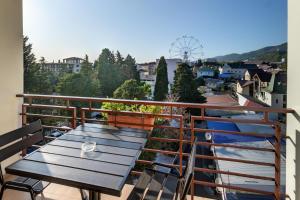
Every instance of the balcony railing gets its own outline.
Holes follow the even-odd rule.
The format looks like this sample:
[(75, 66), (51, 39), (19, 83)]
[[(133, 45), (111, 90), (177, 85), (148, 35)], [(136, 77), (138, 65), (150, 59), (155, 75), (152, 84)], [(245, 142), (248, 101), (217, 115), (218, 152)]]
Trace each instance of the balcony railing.
[[(244, 173), (238, 173), (234, 171), (225, 171), (209, 168), (195, 167), (195, 172), (207, 173), (217, 175), (223, 174), (233, 176), (270, 181), (274, 181), (274, 191), (265, 191), (258, 188), (257, 189), (234, 186), (229, 184), (223, 184), (201, 180), (193, 179), (191, 190), (192, 200), (195, 192), (195, 187), (198, 185), (216, 188), (221, 188), (259, 194), (272, 196), (277, 200), (282, 197), (280, 179), (281, 171), (280, 167), (281, 157), (281, 140), (285, 138), (281, 131), (281, 124), (277, 121), (270, 120), (270, 113), (284, 114), (293, 113), (291, 109), (266, 108), (262, 107), (228, 106), (223, 106), (203, 104), (168, 102), (148, 101), (82, 97), (26, 94), (20, 94), (16, 96), (24, 99), (21, 115), (23, 124), (27, 124), (30, 118), (35, 118), (59, 120), (66, 120), (70, 122), (70, 127), (61, 127), (50, 124), (44, 124), (44, 128), (49, 128), (65, 130), (70, 130), (78, 125), (88, 122), (101, 123), (106, 123), (114, 125), (118, 125), (123, 124), (137, 126), (142, 128), (149, 127), (160, 129), (176, 129), (179, 133), (178, 138), (155, 137), (149, 133), (148, 141), (156, 141), (164, 143), (176, 143), (179, 147), (179, 151), (174, 151), (151, 148), (144, 148), (143, 152), (150, 152), (176, 156), (179, 161), (177, 164), (167, 164), (178, 167), (182, 173), (184, 166), (183, 162), (184, 158), (188, 157), (189, 153), (184, 152), (184, 147), (194, 141), (195, 134), (218, 133), (245, 136), (251, 136), (274, 139), (273, 148), (267, 148), (221, 143), (215, 143), (207, 141), (198, 141), (196, 145), (210, 147), (219, 147), (232, 148), (238, 150), (243, 150), (269, 152), (274, 153), (274, 162), (270, 163), (266, 162), (259, 162), (254, 160), (238, 159), (200, 154), (195, 155), (197, 159), (203, 159), (215, 161), (221, 160), (236, 163), (243, 163), (252, 165), (273, 167), (275, 176), (271, 177)], [(240, 123), (269, 125), (274, 127), (274, 134), (264, 134), (253, 132), (242, 132), (221, 130), (209, 129), (205, 127), (199, 128), (195, 126), (196, 122), (205, 122), (207, 121), (215, 121)], [(146, 105), (161, 106), (164, 111), (158, 114), (148, 113), (122, 111), (106, 110), (100, 108), (100, 104), (105, 102), (116, 103), (122, 103), (128, 105)], [(248, 112), (263, 113), (262, 119), (236, 119), (206, 116), (208, 110), (228, 111), (237, 112)], [(174, 119), (179, 122), (177, 126), (154, 124), (147, 124), (143, 123), (143, 119), (150, 117), (165, 119)], [(113, 120), (95, 119), (86, 117), (89, 112), (94, 112), (105, 113), (113, 115)], [(141, 123), (135, 123), (121, 122), (117, 121), (117, 116), (136, 116), (142, 118)], [(197, 109), (200, 113), (196, 116), (191, 116), (179, 112), (187, 109)], [(145, 165), (152, 164), (153, 161), (140, 159), (136, 162)], [(141, 171), (132, 171), (132, 174), (139, 175)], [(51, 111), (55, 110), (57, 112), (46, 112), (46, 110)]]

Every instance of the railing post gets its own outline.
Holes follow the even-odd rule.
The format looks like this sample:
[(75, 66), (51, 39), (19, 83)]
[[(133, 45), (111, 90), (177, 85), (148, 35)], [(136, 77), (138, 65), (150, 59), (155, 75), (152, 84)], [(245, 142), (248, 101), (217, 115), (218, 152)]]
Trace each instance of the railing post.
[[(192, 145), (195, 139), (195, 133), (194, 129), (195, 127), (194, 118), (195, 117), (191, 116), (191, 145)], [(192, 176), (191, 187), (191, 191), (190, 189), (191, 195), (191, 200), (194, 200), (194, 183), (195, 185), (194, 180), (194, 175)], [(195, 145), (197, 145), (196, 143)]]
[(83, 109), (81, 109), (81, 125), (84, 126), (85, 120), (85, 110)]
[(75, 129), (76, 127), (76, 119), (77, 117), (76, 108), (75, 106), (73, 110), (72, 123), (72, 128)]
[(21, 112), (22, 116), (22, 126), (26, 125), (27, 123), (27, 117), (26, 112), (27, 114), (27, 109), (26, 105), (22, 104), (22, 114)]
[(281, 171), (280, 173), (281, 167), (281, 128), (280, 123), (276, 123), (275, 126), (275, 141), (274, 145), (275, 149), (275, 192), (274, 190), (275, 198), (276, 200), (280, 200), (281, 196), (281, 186), (280, 179)]
[(179, 141), (180, 139), (179, 146), (179, 154), (180, 152), (179, 157), (180, 175), (182, 175), (182, 173), (183, 169), (182, 171), (183, 165), (182, 167), (183, 163), (183, 116), (180, 116), (180, 130)]

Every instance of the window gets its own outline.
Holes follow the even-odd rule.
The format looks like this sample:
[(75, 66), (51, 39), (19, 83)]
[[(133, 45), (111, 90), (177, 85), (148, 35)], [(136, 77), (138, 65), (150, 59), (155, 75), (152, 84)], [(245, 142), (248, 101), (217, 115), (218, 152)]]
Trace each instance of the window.
[(288, 107), (287, 106), (284, 102), (283, 107), (284, 108)]
[(276, 104), (278, 104), (278, 99), (276, 99)]
[(283, 101), (287, 102), (286, 101), (287, 99), (287, 95), (283, 95)]

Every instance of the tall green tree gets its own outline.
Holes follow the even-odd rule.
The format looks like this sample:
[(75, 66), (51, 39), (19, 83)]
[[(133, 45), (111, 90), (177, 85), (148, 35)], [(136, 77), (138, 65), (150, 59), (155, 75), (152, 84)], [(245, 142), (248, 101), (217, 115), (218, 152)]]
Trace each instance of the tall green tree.
[(97, 63), (98, 76), (99, 84), (100, 95), (104, 97), (112, 97), (114, 91), (124, 82), (124, 78), (122, 76), (121, 65), (116, 63), (115, 57), (113, 53), (108, 49), (103, 49), (101, 54), (99, 56)]
[(181, 63), (177, 68), (175, 72), (174, 83), (172, 90), (172, 93), (178, 96), (178, 101), (181, 102), (202, 103), (206, 102), (206, 97), (201, 96), (200, 92), (197, 90), (197, 86), (193, 76), (193, 74), (189, 65), (185, 63)]
[(124, 63), (124, 59), (119, 51), (117, 51), (116, 54), (116, 63), (122, 65)]
[(134, 79), (138, 81), (140, 81), (139, 73), (138, 73), (135, 59), (130, 55), (128, 54), (125, 59), (122, 66), (122, 70), (124, 78), (124, 80)]
[(84, 75), (88, 76), (92, 74), (91, 73), (93, 72), (93, 67), (92, 63), (89, 62), (89, 58), (88, 55), (85, 55), (85, 59), (83, 61), (81, 65), (81, 71)]
[(29, 43), (29, 39), (26, 35), (23, 39), (23, 54), (24, 76), (24, 92), (26, 93), (47, 94), (52, 94), (53, 90), (53, 84), (51, 84), (50, 75), (47, 71), (44, 70), (41, 63), (46, 61), (42, 59), (40, 63), (37, 63), (36, 60), (35, 56), (32, 51), (32, 44)]
[(154, 93), (154, 100), (156, 101), (160, 101), (165, 100), (168, 93), (168, 79), (167, 64), (164, 57), (162, 56), (159, 61), (156, 72), (157, 73), (156, 78), (155, 88)]

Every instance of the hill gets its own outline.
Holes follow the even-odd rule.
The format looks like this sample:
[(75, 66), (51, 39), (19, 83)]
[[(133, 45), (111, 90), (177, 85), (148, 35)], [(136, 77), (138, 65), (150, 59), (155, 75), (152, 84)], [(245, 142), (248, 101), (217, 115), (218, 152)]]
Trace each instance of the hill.
[(287, 56), (287, 43), (285, 43), (278, 45), (265, 47), (257, 50), (244, 53), (240, 54), (235, 53), (222, 56), (218, 56), (213, 58), (218, 60), (216, 61), (223, 62), (227, 62), (246, 61), (251, 61), (253, 62), (258, 61), (273, 62), (277, 62), (281, 61), (282, 58), (286, 58)]

